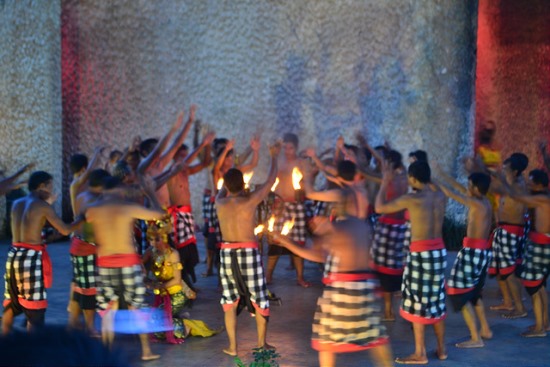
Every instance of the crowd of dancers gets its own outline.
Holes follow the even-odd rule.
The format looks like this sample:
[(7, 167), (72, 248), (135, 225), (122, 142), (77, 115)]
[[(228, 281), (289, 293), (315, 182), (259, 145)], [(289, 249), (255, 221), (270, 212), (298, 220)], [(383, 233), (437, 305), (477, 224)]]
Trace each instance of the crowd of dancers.
[[(248, 148), (237, 154), (233, 141), (218, 137), (195, 120), (195, 106), (191, 107), (187, 120), (182, 112), (166, 134), (159, 139), (134, 139), (126, 149), (112, 150), (106, 162), (102, 162), (103, 149), (98, 148), (91, 159), (81, 154), (72, 155), (70, 163), (73, 179), (69, 190), (74, 222), (65, 224), (50, 206), (56, 199), (51, 174), (34, 170), (27, 182), (29, 194), (13, 203), (11, 214), (12, 243), (6, 263), (4, 312), (2, 319), (2, 333), (10, 333), (15, 315), (25, 314), (30, 329), (44, 325), (47, 306), (46, 289), (51, 286), (52, 271), (42, 234), (46, 223), (71, 239), (70, 254), (73, 272), (69, 305), (69, 326), (95, 334), (94, 318), (100, 314), (102, 341), (111, 346), (115, 337), (114, 314), (121, 308), (138, 311), (150, 305), (162, 309), (172, 326), (152, 336), (176, 344), (189, 335), (210, 336), (219, 333), (200, 321), (181, 316), (185, 304), (196, 297), (198, 253), (189, 177), (202, 171), (208, 171), (203, 198), (203, 232), (207, 249), (207, 270), (202, 276), (218, 276), (221, 287), (221, 301), (229, 343), (223, 352), (232, 356), (238, 355), (237, 316), (244, 309), (255, 315), (259, 348), (274, 349), (266, 340), (271, 294), (268, 290), (280, 255), (290, 255), (298, 286), (306, 288), (312, 286), (304, 277), (304, 259), (325, 264), (323, 277), (324, 289), (316, 308), (313, 324), (312, 347), (319, 352), (320, 366), (335, 366), (337, 353), (369, 350), (375, 365), (428, 364), (425, 341), (425, 326), (433, 325), (437, 341), (436, 356), (442, 360), (448, 358), (444, 340), (447, 297), (454, 311), (462, 313), (471, 338), (455, 345), (459, 348), (481, 348), (493, 335), (485, 315), (482, 293), (487, 274), (497, 277), (503, 302), (490, 308), (502, 312), (504, 318), (522, 318), (528, 316), (521, 294), (522, 284), (531, 298), (535, 322), (522, 337), (545, 337), (549, 329), (546, 283), (550, 269), (550, 203), (547, 168), (526, 172), (529, 157), (517, 152), (502, 160), (494, 144), (495, 123), (488, 122), (480, 131), (478, 154), (463, 161), (469, 177), (464, 187), (419, 150), (410, 153), (408, 169), (398, 151), (386, 144), (372, 148), (361, 134), (354, 145), (339, 137), (333, 149), (318, 153), (312, 146), (300, 151), (297, 135), (289, 133), (268, 145), (270, 165), (265, 183), (252, 185), (251, 176), (259, 161), (261, 146), (259, 135), (252, 138)], [(447, 196), (468, 208), (466, 235), (449, 277), (445, 277), (447, 250), (442, 238)], [(413, 323), (414, 353), (394, 360), (384, 324), (395, 320), (394, 293), (401, 292), (400, 317)], [(0, 182), (2, 193), (21, 185), (20, 177), (32, 167), (28, 166)], [(151, 334), (141, 332), (142, 360), (158, 359), (149, 345)], [(155, 300), (148, 305), (147, 288), (154, 288)], [(545, 164), (550, 162), (545, 145), (540, 145)], [(183, 142), (193, 129), (192, 149)], [(267, 254), (262, 253), (264, 239), (268, 244)]]

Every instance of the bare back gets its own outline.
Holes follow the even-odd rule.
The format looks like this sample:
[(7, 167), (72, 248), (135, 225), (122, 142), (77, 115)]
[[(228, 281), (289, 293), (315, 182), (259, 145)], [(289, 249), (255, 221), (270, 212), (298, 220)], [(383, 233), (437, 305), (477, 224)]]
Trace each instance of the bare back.
[(474, 200), (472, 204), (468, 205), (469, 210), (468, 214), (467, 233), (467, 237), (477, 239), (488, 239), (491, 233), (492, 219), (492, 207), (490, 201), (485, 197), (478, 199), (472, 199)]
[(338, 272), (364, 271), (368, 270), (371, 261), (370, 252), (372, 234), (369, 226), (364, 220), (354, 217), (348, 217), (341, 221), (337, 221), (333, 223), (334, 233), (328, 236), (325, 246), (334, 256), (338, 258)]
[(442, 238), (442, 230), (445, 208), (446, 197), (441, 191), (432, 189), (427, 186), (422, 190), (406, 195), (407, 209), (409, 210), (411, 226), (411, 240), (414, 241)]
[(233, 196), (216, 199), (216, 205), (221, 231), (223, 235), (223, 241), (228, 242), (255, 242), (256, 238), (254, 234), (254, 229), (255, 223), (254, 218), (258, 201), (252, 200), (249, 195), (244, 194), (241, 196)]
[[(524, 222), (524, 216), (526, 212), (526, 206), (521, 202), (514, 199), (509, 196), (503, 195), (500, 200), (499, 209), (498, 207), (497, 221), (510, 224), (520, 225), (522, 226)], [(524, 181), (521, 177), (516, 180), (511, 185), (515, 191), (524, 194), (526, 193), (526, 186)]]

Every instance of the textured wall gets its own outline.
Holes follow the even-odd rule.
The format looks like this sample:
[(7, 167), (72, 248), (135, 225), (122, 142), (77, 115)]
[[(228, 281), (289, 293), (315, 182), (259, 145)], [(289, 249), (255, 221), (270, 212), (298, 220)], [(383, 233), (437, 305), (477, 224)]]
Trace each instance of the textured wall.
[[(175, 117), (178, 110), (192, 102), (199, 105), (199, 118), (215, 127), (220, 136), (235, 137), (238, 144), (245, 144), (252, 133), (260, 128), (266, 141), (289, 131), (298, 132), (304, 143), (328, 148), (340, 133), (350, 140), (356, 130), (367, 132), (372, 145), (388, 139), (405, 154), (412, 149), (423, 148), (449, 168), (455, 168), (457, 156), (471, 151), (473, 116), (472, 99), (477, 1), (471, 1), (273, 1), (62, 1), (64, 129), (64, 156), (79, 151), (91, 153), (96, 144), (103, 143), (110, 147), (127, 144), (134, 133), (146, 137), (159, 135)], [(265, 167), (255, 178), (260, 182), (265, 176)], [(268, 160), (264, 150), (262, 162)], [(203, 188), (197, 180), (194, 187)]]
[[(10, 174), (23, 165), (30, 162), (36, 162), (36, 169), (45, 170), (51, 173), (54, 177), (57, 192), (61, 192), (62, 167), (61, 162), (61, 89), (60, 16), (61, 9), (60, 1), (9, 1), (0, 1), (0, 78), (0, 167)], [(2, 197), (0, 221), (4, 221), (4, 200)]]
[(522, 2), (511, 0), (479, 0), (479, 22), (476, 91), (476, 120), (479, 125), (488, 120), (495, 120), (497, 128), (496, 139), (506, 156), (517, 150), (526, 153), (531, 159), (531, 169), (542, 162), (535, 148), (539, 140), (550, 138), (550, 2), (543, 0), (534, 0)]

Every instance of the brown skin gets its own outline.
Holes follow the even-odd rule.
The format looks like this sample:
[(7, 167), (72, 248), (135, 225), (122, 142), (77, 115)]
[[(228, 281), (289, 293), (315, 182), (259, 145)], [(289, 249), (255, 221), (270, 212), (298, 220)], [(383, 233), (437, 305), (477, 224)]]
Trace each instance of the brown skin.
[(11, 191), (19, 188), (23, 186), (26, 182), (16, 182), (17, 179), (22, 175), (27, 172), (34, 167), (34, 164), (27, 164), (21, 168), (14, 174), (11, 176), (0, 180), (0, 197)]
[(73, 175), (73, 179), (70, 185), (70, 191), (71, 207), (74, 215), (77, 211), (75, 207), (76, 197), (82, 192), (86, 189), (86, 185), (90, 172), (98, 166), (101, 155), (104, 149), (103, 147), (97, 147), (94, 152), (94, 154), (87, 167), (78, 172)]
[[(257, 188), (254, 192), (247, 194), (242, 191), (234, 193), (229, 192), (225, 187), (221, 189), (216, 198), (216, 206), (221, 230), (225, 241), (230, 242), (256, 242), (257, 240), (254, 234), (254, 218), (257, 206), (268, 194), (277, 177), (277, 157), (281, 147), (277, 144), (270, 147), (271, 165), (267, 180), (263, 185)], [(223, 352), (233, 356), (237, 355), (237, 344), (236, 333), (237, 321), (236, 306), (224, 313), (225, 322), (229, 340), (229, 346)], [(258, 347), (267, 349), (274, 348), (266, 342), (267, 321), (264, 316), (257, 313), (256, 318), (258, 341)]]
[[(446, 199), (442, 192), (434, 188), (428, 183), (423, 183), (411, 176), (408, 177), (409, 185), (418, 191), (403, 196), (386, 203), (386, 191), (393, 178), (393, 171), (385, 162), (382, 169), (383, 175), (381, 186), (376, 198), (375, 207), (377, 212), (383, 214), (397, 212), (406, 209), (409, 211), (411, 226), (411, 241), (416, 241), (441, 238)], [(427, 363), (427, 358), (425, 340), (425, 325), (413, 322), (413, 328), (415, 339), (415, 352), (410, 356), (397, 359), (402, 363)], [(444, 320), (434, 324), (434, 328), (437, 340), (437, 353), (440, 359), (445, 359), (447, 354), (444, 342)]]

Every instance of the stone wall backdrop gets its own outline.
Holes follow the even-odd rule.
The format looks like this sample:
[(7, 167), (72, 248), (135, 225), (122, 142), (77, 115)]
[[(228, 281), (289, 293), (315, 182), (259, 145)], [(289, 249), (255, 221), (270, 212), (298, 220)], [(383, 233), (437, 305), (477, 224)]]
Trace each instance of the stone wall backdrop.
[[(264, 144), (288, 131), (299, 133), (303, 146), (330, 147), (340, 133), (349, 141), (357, 130), (367, 134), (371, 144), (381, 144), (386, 138), (405, 155), (411, 150), (423, 148), (450, 170), (456, 169), (459, 156), (471, 153), (473, 138), (473, 90), (475, 63), (475, 30), (477, 23), (477, 1), (377, 1), (257, 1), (203, 0), (187, 1), (148, 1), (144, 0), (90, 1), (62, 0), (64, 161), (76, 151), (91, 154), (95, 145), (103, 144), (110, 148), (126, 146), (135, 133), (145, 137), (158, 136), (165, 131), (181, 109), (194, 102), (199, 106), (198, 117), (216, 129), (218, 135), (237, 139), (237, 145), (244, 146), (255, 131), (262, 131)], [(195, 210), (200, 209), (198, 198), (205, 177), (201, 174), (192, 183), (195, 189)], [(263, 182), (267, 168), (257, 169), (253, 182)], [(261, 163), (267, 162), (267, 152), (264, 148)]]
[[(49, 171), (54, 177), (56, 192), (61, 193), (62, 164), (61, 149), (61, 122), (62, 118), (61, 85), (60, 21), (61, 9), (61, 1), (30, 1), (2, 0), (0, 4), (0, 76), (0, 168), (10, 175), (23, 165), (32, 162), (36, 164), (35, 169)], [(5, 217), (5, 198), (0, 201), (0, 221), (3, 229)], [(60, 211), (60, 199), (55, 208)]]
[(550, 139), (550, 2), (543, 0), (519, 1), (509, 0), (479, 0), (479, 17), (476, 92), (476, 121), (478, 126), (489, 119), (495, 121), (497, 127), (496, 140), (502, 148), (503, 156), (507, 156), (511, 153), (517, 151), (523, 152), (529, 156), (531, 163), (529, 169), (535, 168), (543, 162), (537, 152), (537, 142)]

